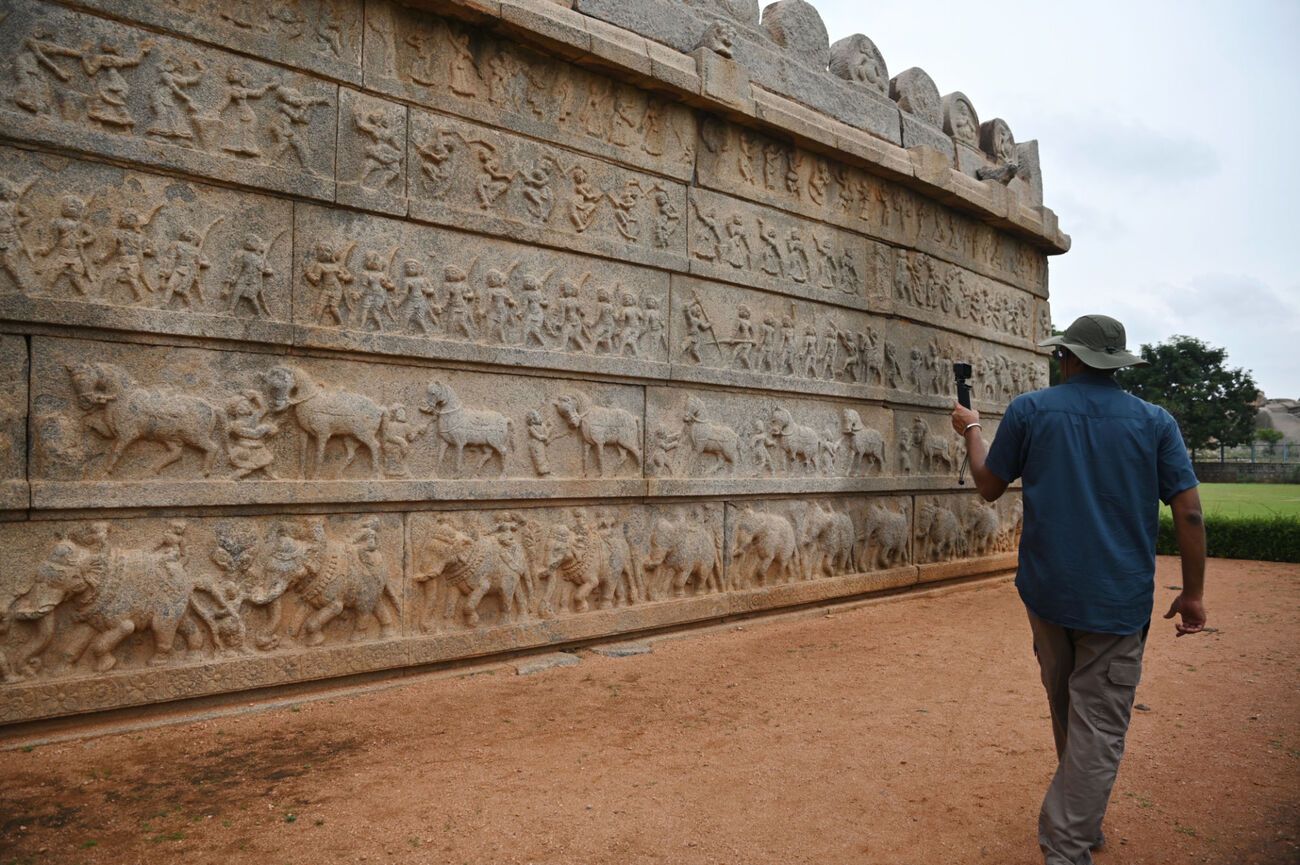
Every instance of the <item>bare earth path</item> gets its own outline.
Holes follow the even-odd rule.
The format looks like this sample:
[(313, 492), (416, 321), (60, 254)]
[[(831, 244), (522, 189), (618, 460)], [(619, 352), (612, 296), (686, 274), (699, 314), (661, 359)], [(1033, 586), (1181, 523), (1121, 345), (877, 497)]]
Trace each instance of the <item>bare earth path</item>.
[[(925, 599), (894, 602), (659, 642), (651, 655), (615, 660), (586, 655), (580, 665), (521, 678), (509, 673), (423, 680), (398, 688), (260, 713), (0, 754), (0, 863), (38, 863), (498, 863), (1000, 863), (1039, 862), (1033, 831), (1038, 802), (1052, 768), (1051, 736), (1021, 607), (1011, 584), (1005, 583)], [(1214, 633), (1175, 640), (1171, 624), (1158, 619), (1150, 644), (1129, 749), (1105, 828), (1112, 844), (1097, 856), (1098, 863), (1300, 863), (1300, 570), (1296, 566), (1215, 560), (1208, 603)], [(1168, 605), (1177, 561), (1161, 560), (1156, 603)]]

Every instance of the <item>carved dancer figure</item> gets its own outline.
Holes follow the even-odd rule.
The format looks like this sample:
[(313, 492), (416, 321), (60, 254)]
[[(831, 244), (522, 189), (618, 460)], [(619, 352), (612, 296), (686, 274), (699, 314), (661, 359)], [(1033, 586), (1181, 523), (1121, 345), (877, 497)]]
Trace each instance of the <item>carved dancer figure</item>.
[(426, 275), (422, 264), (418, 259), (410, 258), (403, 261), (400, 292), (405, 299), (406, 311), (403, 324), (408, 326), (415, 325), (427, 336), (431, 335), (437, 330), (438, 322), (435, 314), (436, 302), (436, 287), (432, 278)]
[(346, 265), (356, 244), (350, 244), (347, 249), (336, 253), (331, 245), (325, 242), (321, 242), (316, 245), (314, 260), (308, 264), (303, 274), (308, 283), (319, 290), (320, 297), (314, 317), (319, 324), (326, 324), (332, 319), (334, 325), (342, 326), (346, 324), (347, 302), (345, 287), (354, 282), (354, 276)]
[(431, 198), (441, 198), (447, 193), (454, 178), (454, 166), (453, 159), (458, 148), (457, 139), (463, 139), (458, 133), (435, 128), (425, 142), (415, 144), (415, 149), (420, 159), (421, 171), (425, 178), (425, 191)]
[(288, 154), (292, 152), (300, 168), (309, 164), (309, 152), (307, 144), (299, 135), (299, 127), (306, 127), (310, 122), (309, 111), (314, 106), (330, 104), (327, 97), (309, 97), (296, 89), (281, 83), (274, 85), (276, 109), (268, 128), (275, 147), (270, 156), (272, 162), (280, 162)]
[(583, 233), (593, 225), (599, 204), (605, 198), (605, 192), (592, 184), (586, 170), (576, 166), (569, 171), (573, 189), (573, 195), (570, 201), (569, 214), (571, 222), (578, 233)]
[(262, 394), (255, 390), (247, 390), (228, 402), (226, 409), (227, 417), (226, 428), (229, 439), (228, 458), (236, 479), (243, 479), (260, 472), (269, 480), (278, 479), (271, 467), (276, 456), (269, 446), (270, 440), (279, 432), (279, 427), (266, 419), (267, 411)]
[(498, 198), (508, 190), (519, 173), (518, 171), (508, 172), (502, 166), (493, 146), (485, 142), (479, 142), (480, 148), (477, 153), (481, 175), (477, 182), (477, 190), (481, 209), (487, 210), (494, 206)]
[(851, 249), (845, 248), (841, 254), (838, 263), (838, 271), (841, 278), (840, 285), (841, 291), (847, 294), (856, 294), (861, 278), (856, 257)]
[(654, 242), (657, 247), (663, 248), (668, 246), (671, 238), (674, 234), (682, 216), (666, 190), (656, 185), (652, 196), (655, 210), (655, 223)]
[(15, 87), (12, 99), (17, 106), (37, 115), (51, 115), (56, 113), (57, 105), (53, 86), (48, 75), (65, 84), (71, 81), (71, 74), (57, 63), (53, 58), (58, 57), (82, 58), (82, 52), (50, 41), (47, 31), (38, 29), (22, 43), (22, 50), (17, 53), (14, 60)]
[(384, 326), (380, 313), (385, 312), (392, 321), (397, 319), (392, 303), (391, 293), (395, 287), (388, 274), (392, 261), (398, 250), (395, 248), (386, 260), (384, 256), (374, 250), (365, 252), (363, 260), (363, 268), (359, 282), (360, 295), (358, 316), (354, 326), (365, 331), (373, 321), (375, 330), (384, 331)]
[(554, 192), (551, 185), (553, 179), (551, 168), (563, 170), (557, 161), (549, 155), (545, 155), (534, 162), (530, 168), (523, 172), (521, 179), (523, 186), (522, 193), (528, 213), (534, 220), (544, 223), (548, 221), (554, 208)]
[(769, 313), (764, 316), (757, 340), (756, 350), (758, 357), (756, 369), (768, 372), (777, 372), (778, 337), (776, 317)]
[(775, 191), (777, 180), (780, 174), (781, 162), (784, 154), (782, 145), (774, 141), (769, 141), (763, 145), (763, 176), (765, 187)]
[[(158, 81), (151, 96), (150, 105), (155, 122), (146, 130), (146, 134), (180, 142), (188, 142), (203, 134), (198, 119), (198, 108), (187, 90), (200, 83), (206, 70), (199, 60), (193, 59), (186, 62), (178, 57), (168, 56), (161, 60), (158, 73)], [(193, 70), (187, 74), (187, 67)]]
[(818, 371), (818, 348), (819, 344), (816, 326), (811, 323), (805, 325), (803, 338), (798, 349), (798, 358), (800, 365), (799, 375), (809, 378), (816, 378)]
[(317, 14), (316, 25), (314, 33), (318, 46), (328, 49), (335, 57), (343, 57), (342, 27), (335, 15), (331, 4), (328, 0), (317, 7)]
[(617, 229), (622, 236), (629, 240), (634, 241), (639, 239), (640, 222), (636, 214), (636, 209), (641, 199), (642, 189), (638, 180), (634, 179), (629, 179), (621, 193), (616, 196), (611, 192), (608, 197), (613, 206), (615, 223)]
[(498, 108), (508, 108), (518, 111), (518, 103), (513, 92), (513, 82), (519, 70), (514, 58), (502, 50), (498, 50), (488, 61), (487, 89), (489, 103)]
[(608, 104), (612, 99), (613, 82), (604, 78), (590, 77), (586, 99), (578, 115), (578, 120), (583, 124), (584, 130), (588, 136), (602, 140), (606, 138), (607, 117), (610, 112)]
[(150, 53), (152, 46), (148, 40), (144, 41), (133, 57), (124, 56), (116, 44), (106, 40), (101, 43), (98, 54), (86, 52), (80, 55), (83, 70), (95, 83), (95, 95), (86, 109), (90, 118), (108, 126), (128, 130), (135, 125), (126, 102), (129, 92), (129, 87), (120, 70), (138, 66), (146, 55)]
[(19, 231), (28, 219), (28, 214), (21, 202), (23, 195), (35, 183), (34, 179), (20, 186), (0, 176), (0, 269), (9, 275), (16, 289), (24, 292), (28, 287), (20, 255), (31, 262), (31, 254)]
[(222, 149), (237, 156), (257, 158), (262, 155), (256, 139), (257, 114), (250, 103), (264, 96), (275, 85), (270, 82), (257, 86), (252, 86), (248, 71), (240, 66), (231, 66), (227, 71), (225, 97), (215, 110), (216, 117), (222, 117), (229, 108), (233, 112), (234, 124), (227, 124), (227, 140)]
[(378, 110), (367, 113), (355, 112), (353, 119), (356, 128), (371, 140), (364, 148), (364, 167), (360, 183), (363, 188), (383, 190), (400, 179), (403, 154), (403, 144), (399, 137), (402, 131), (393, 127), (393, 122), (386, 111)]
[(275, 275), (275, 271), (268, 266), (267, 259), (270, 249), (258, 235), (251, 233), (245, 236), (240, 250), (236, 255), (232, 272), (225, 280), (222, 296), (230, 296), (229, 315), (236, 315), (242, 302), (252, 306), (253, 314), (271, 318), (271, 313), (265, 297), (266, 279)]
[(50, 245), (36, 254), (42, 258), (54, 257), (46, 265), (46, 289), (52, 292), (65, 277), (80, 295), (87, 296), (93, 293), (94, 276), (86, 255), (86, 248), (95, 243), (96, 239), (85, 219), (86, 203), (73, 195), (65, 195), (60, 202), (60, 215), (50, 223), (54, 238)]
[(160, 278), (163, 290), (160, 308), (169, 308), (173, 299), (180, 298), (187, 308), (193, 308), (195, 299), (201, 307), (205, 302), (202, 289), (202, 271), (209, 268), (212, 264), (202, 254), (203, 246), (213, 227), (225, 217), (217, 217), (201, 235), (189, 225), (181, 229), (176, 240), (169, 244), (160, 259)]
[(101, 284), (101, 292), (108, 296), (114, 286), (128, 285), (136, 302), (145, 299), (146, 293), (153, 293), (153, 287), (149, 285), (143, 269), (143, 258), (155, 256), (154, 247), (144, 234), (143, 230), (164, 205), (159, 205), (144, 222), (134, 210), (125, 210), (120, 214), (117, 228), (110, 235), (110, 247), (94, 262), (100, 265), (112, 260), (116, 262)]

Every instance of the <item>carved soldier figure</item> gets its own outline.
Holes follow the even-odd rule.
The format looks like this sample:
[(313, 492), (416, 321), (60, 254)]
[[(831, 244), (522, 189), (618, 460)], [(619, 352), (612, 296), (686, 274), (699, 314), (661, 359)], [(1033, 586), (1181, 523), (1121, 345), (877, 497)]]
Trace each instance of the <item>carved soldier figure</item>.
[(578, 296), (579, 284), (571, 280), (564, 280), (561, 285), (560, 314), (559, 334), (561, 339), (559, 350), (568, 351), (571, 347), (584, 353), (587, 349), (586, 335), (587, 327), (584, 321), (581, 304)]
[(784, 261), (777, 231), (775, 227), (768, 225), (760, 217), (759, 221), (760, 237), (765, 246), (761, 261), (761, 267), (764, 272), (770, 275), (779, 277), (784, 274)]
[(488, 269), (485, 277), (488, 293), (487, 319), (488, 323), (487, 337), (503, 344), (510, 344), (509, 331), (513, 322), (518, 304), (512, 295), (507, 282), (507, 274), (496, 268)]
[(232, 316), (237, 313), (241, 302), (248, 302), (256, 313), (269, 318), (271, 314), (264, 295), (266, 278), (276, 275), (266, 261), (270, 249), (259, 236), (250, 233), (245, 237), (240, 251), (236, 254), (234, 271), (226, 279), (223, 294), (231, 297), (229, 312)]
[(355, 326), (364, 331), (372, 321), (376, 330), (382, 331), (384, 326), (379, 312), (386, 312), (391, 320), (396, 320), (390, 293), (396, 287), (388, 275), (388, 264), (380, 253), (371, 250), (366, 252), (363, 261), (363, 268), (360, 280), (360, 310)]
[(91, 295), (93, 278), (86, 256), (86, 248), (95, 242), (95, 236), (85, 221), (86, 203), (72, 195), (65, 195), (60, 202), (60, 216), (51, 222), (54, 239), (49, 247), (36, 252), (42, 258), (55, 257), (46, 265), (47, 289), (52, 291), (65, 276), (81, 296)]
[(903, 380), (902, 369), (895, 352), (892, 344), (886, 341), (884, 345), (884, 378), (890, 388), (898, 389)]
[(444, 281), (448, 296), (441, 312), (447, 315), (446, 333), (450, 336), (458, 335), (466, 339), (473, 341), (478, 339), (476, 318), (477, 293), (468, 284), (468, 274), (461, 268), (455, 265), (447, 265), (444, 269)]
[(431, 278), (425, 274), (422, 263), (415, 258), (408, 258), (402, 263), (401, 290), (407, 305), (405, 324), (418, 326), (426, 336), (433, 334), (438, 326), (434, 313), (436, 288)]
[(236, 479), (244, 479), (260, 471), (268, 480), (278, 479), (271, 468), (275, 455), (268, 443), (278, 432), (278, 426), (266, 419), (267, 412), (262, 393), (250, 388), (229, 402), (226, 409), (227, 417), (226, 429), (229, 437), (228, 458), (233, 468)]
[(639, 356), (640, 341), (643, 334), (644, 320), (644, 313), (636, 295), (632, 291), (626, 290), (621, 293), (621, 307), (615, 316), (619, 326), (614, 336), (614, 351), (621, 356), (630, 352), (633, 357)]
[(320, 291), (320, 300), (315, 318), (318, 323), (326, 324), (330, 318), (334, 324), (341, 326), (346, 323), (347, 301), (344, 287), (354, 282), (354, 277), (345, 264), (352, 248), (336, 254), (332, 246), (324, 241), (316, 245), (315, 258), (304, 271), (304, 279)]
[(530, 457), (536, 474), (540, 477), (547, 477), (552, 473), (547, 456), (547, 447), (554, 437), (554, 429), (543, 417), (540, 411), (534, 409), (529, 411), (526, 417), (528, 440), (527, 444)]
[(732, 365), (747, 370), (753, 368), (752, 353), (755, 345), (754, 328), (751, 311), (747, 305), (740, 304), (737, 309), (737, 318), (731, 343), (733, 348), (732, 359)]
[(655, 245), (660, 248), (667, 247), (671, 238), (675, 234), (676, 228), (680, 220), (680, 213), (672, 201), (667, 191), (662, 186), (656, 186), (652, 196), (655, 209), (655, 233), (654, 237)]
[(700, 301), (697, 297), (684, 309), (684, 316), (686, 320), (686, 334), (678, 352), (690, 358), (696, 363), (702, 363), (702, 358), (700, 354), (700, 340), (702, 335), (707, 334), (713, 337), (713, 327)]
[(493, 146), (484, 142), (479, 142), (480, 148), (477, 152), (481, 175), (477, 183), (477, 189), (481, 209), (487, 210), (493, 206), (498, 198), (508, 190), (519, 172), (507, 172), (502, 166)]
[(292, 152), (301, 168), (308, 164), (309, 156), (307, 146), (299, 136), (298, 127), (308, 126), (310, 108), (317, 105), (329, 105), (329, 100), (324, 97), (309, 97), (294, 88), (281, 83), (274, 86), (276, 101), (276, 111), (269, 126), (269, 131), (276, 146), (270, 157), (273, 162), (279, 162), (288, 153)]
[(589, 176), (585, 169), (575, 166), (570, 172), (573, 188), (573, 196), (570, 202), (570, 220), (579, 233), (585, 232), (593, 223), (598, 206), (605, 196), (604, 192), (590, 183)]
[(759, 358), (758, 369), (770, 372), (776, 371), (776, 353), (778, 349), (777, 320), (771, 313), (764, 315), (757, 344), (757, 350)]
[(537, 347), (547, 349), (545, 337), (546, 333), (546, 310), (549, 306), (549, 301), (543, 294), (543, 280), (531, 275), (524, 277), (521, 288), (521, 302), (523, 306), (521, 317), (522, 330), (520, 344), (526, 348), (531, 348), (535, 342)]
[(747, 269), (750, 265), (750, 249), (746, 233), (743, 217), (738, 213), (732, 215), (726, 225), (726, 244), (725, 259), (734, 269)]
[(403, 145), (399, 138), (400, 130), (394, 128), (392, 120), (386, 111), (376, 110), (368, 113), (356, 112), (353, 119), (356, 127), (371, 140), (364, 148), (364, 167), (360, 181), (363, 188), (384, 190), (400, 178), (403, 155)]
[(832, 321), (826, 320), (826, 330), (822, 333), (820, 348), (820, 377), (832, 380), (836, 378), (840, 332)]
[(129, 287), (135, 300), (140, 301), (153, 291), (147, 280), (143, 268), (143, 258), (155, 256), (154, 247), (142, 230), (152, 219), (152, 215), (142, 223), (139, 214), (132, 210), (125, 210), (119, 215), (118, 226), (110, 235), (110, 247), (96, 260), (96, 264), (102, 264), (115, 259), (115, 263), (101, 283), (101, 290), (107, 295), (115, 285), (125, 285)]
[(651, 451), (647, 467), (651, 476), (663, 476), (672, 475), (671, 454), (680, 444), (681, 432), (674, 433), (667, 427), (662, 424), (656, 427), (652, 436)]
[(134, 126), (126, 101), (130, 88), (119, 70), (138, 66), (151, 50), (151, 44), (147, 39), (133, 57), (124, 56), (116, 44), (106, 40), (101, 43), (99, 54), (81, 54), (81, 62), (86, 75), (95, 81), (95, 97), (87, 108), (87, 116), (107, 126), (129, 129)]
[[(146, 130), (147, 134), (177, 141), (190, 141), (202, 133), (198, 121), (198, 109), (187, 90), (201, 82), (206, 69), (199, 60), (191, 60), (187, 63), (176, 57), (169, 56), (162, 59), (159, 66), (158, 81), (152, 94), (150, 103), (155, 122)], [(185, 72), (187, 65), (194, 70), (190, 73)]]
[(822, 273), (821, 286), (829, 290), (836, 288), (839, 282), (839, 264), (834, 247), (834, 238), (825, 238), (814, 232), (813, 237), (814, 246), (821, 263), (820, 268)]
[(39, 29), (23, 42), (21, 51), (16, 54), (14, 62), (15, 87), (13, 97), (15, 104), (33, 114), (46, 115), (55, 113), (56, 106), (53, 88), (47, 74), (53, 75), (59, 82), (66, 83), (71, 80), (71, 74), (54, 61), (53, 57), (83, 57), (78, 50), (49, 41), (49, 33)]
[(617, 229), (626, 239), (636, 241), (639, 237), (639, 220), (636, 215), (636, 208), (640, 201), (642, 190), (639, 182), (635, 179), (629, 179), (621, 193), (616, 196), (612, 192), (608, 196), (614, 209), (614, 216)]
[(270, 82), (257, 86), (252, 86), (247, 70), (240, 66), (233, 66), (228, 69), (226, 78), (227, 84), (225, 97), (214, 113), (219, 117), (229, 108), (233, 109), (234, 123), (228, 126), (228, 138), (222, 149), (237, 156), (258, 157), (262, 155), (256, 140), (257, 115), (250, 102), (264, 96), (274, 84)]
[(644, 335), (650, 345), (660, 348), (664, 351), (668, 351), (668, 339), (658, 299), (654, 297), (646, 297), (643, 302), (644, 312)]
[(780, 374), (795, 374), (795, 355), (797, 338), (794, 320), (791, 316), (783, 316), (781, 321), (780, 336), (776, 358), (777, 362), (774, 371)]
[(204, 302), (201, 280), (202, 271), (210, 267), (210, 262), (202, 254), (203, 239), (193, 227), (185, 226), (179, 233), (177, 239), (170, 243), (161, 258), (160, 276), (164, 293), (159, 307), (167, 308), (173, 299), (179, 297), (188, 308), (193, 308), (195, 299), (201, 306)]
[(816, 378), (818, 374), (818, 352), (819, 344), (817, 330), (814, 323), (805, 324), (804, 335), (799, 348), (798, 357), (801, 364), (801, 374), (808, 378)]
[(595, 314), (592, 320), (585, 323), (590, 342), (589, 346), (592, 352), (598, 352), (603, 348), (612, 354), (615, 350), (614, 341), (616, 328), (615, 311), (608, 289), (598, 287), (596, 301)]

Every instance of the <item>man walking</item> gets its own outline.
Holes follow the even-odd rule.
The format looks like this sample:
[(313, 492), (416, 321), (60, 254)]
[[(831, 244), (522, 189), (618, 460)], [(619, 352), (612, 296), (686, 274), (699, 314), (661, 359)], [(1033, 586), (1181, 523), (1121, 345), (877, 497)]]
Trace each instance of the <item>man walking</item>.
[(1091, 850), (1103, 845), (1102, 822), (1123, 751), (1153, 605), (1158, 500), (1171, 504), (1182, 563), (1182, 589), (1164, 618), (1182, 617), (1175, 625), (1177, 636), (1199, 632), (1207, 621), (1203, 603), (1205, 540), (1197, 482), (1177, 425), (1169, 413), (1123, 391), (1113, 379), (1114, 370), (1146, 362), (1126, 350), (1124, 326), (1107, 316), (1087, 315), (1075, 320), (1065, 332), (1039, 344), (1053, 347), (1062, 373), (1063, 384), (1020, 396), (1010, 403), (991, 447), (986, 450), (976, 412), (957, 405), (952, 414), (953, 429), (966, 441), (972, 475), (982, 498), (994, 502), (1017, 477), (1023, 479), (1024, 523), (1016, 585), (1028, 612), (1035, 651), (1049, 702), (1059, 763), (1039, 813), (1039, 839), (1046, 865), (1091, 865)]

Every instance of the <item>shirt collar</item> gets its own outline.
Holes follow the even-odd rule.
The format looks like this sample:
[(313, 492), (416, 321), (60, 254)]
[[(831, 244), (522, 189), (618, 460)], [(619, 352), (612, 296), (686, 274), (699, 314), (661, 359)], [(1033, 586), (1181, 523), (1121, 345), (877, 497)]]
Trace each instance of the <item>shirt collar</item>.
[(1084, 370), (1070, 377), (1070, 379), (1064, 383), (1070, 385), (1076, 385), (1074, 384), (1108, 387), (1120, 390), (1120, 386), (1115, 380), (1113, 376), (1090, 370)]

